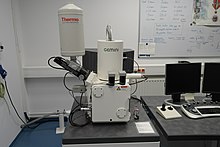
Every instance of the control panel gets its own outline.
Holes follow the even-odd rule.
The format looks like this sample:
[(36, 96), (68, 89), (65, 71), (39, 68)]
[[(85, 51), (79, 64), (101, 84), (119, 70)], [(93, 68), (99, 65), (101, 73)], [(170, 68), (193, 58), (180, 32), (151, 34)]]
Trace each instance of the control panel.
[(220, 102), (206, 101), (196, 101), (192, 102), (181, 105), (181, 109), (185, 115), (186, 114), (189, 118), (197, 119), (197, 118), (214, 117), (219, 117), (220, 115)]
[(176, 109), (172, 106), (168, 106), (167, 104), (167, 107), (164, 103), (162, 106), (158, 106), (156, 110), (156, 112), (160, 114), (163, 118), (167, 119), (171, 119), (183, 117), (175, 110)]

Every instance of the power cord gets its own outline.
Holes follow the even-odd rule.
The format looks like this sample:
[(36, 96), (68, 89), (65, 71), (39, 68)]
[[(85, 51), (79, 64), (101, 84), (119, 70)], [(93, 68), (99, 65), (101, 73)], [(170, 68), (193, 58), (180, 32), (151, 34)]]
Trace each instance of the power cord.
[[(13, 109), (15, 112), (17, 116), (23, 124), (22, 123), (21, 127), (27, 127), (32, 129), (37, 127), (42, 123), (39, 123), (35, 126), (33, 127), (32, 125), (39, 120), (41, 119), (38, 118), (32, 122), (25, 122), (19, 114), (13, 102), (8, 88), (6, 79), (7, 73), (2, 67), (0, 64), (0, 74), (2, 77), (4, 81), (4, 85), (3, 83), (4, 89), (5, 89), (9, 99), (10, 103), (13, 108)], [(8, 104), (5, 98), (5, 97), (4, 98), (5, 100), (10, 114), (10, 109)]]
[(140, 83), (144, 82), (148, 79), (147, 76), (144, 80), (138, 81), (136, 80), (138, 79), (135, 80), (136, 82), (128, 84), (130, 85), (134, 85), (135, 84), (136, 85), (135, 89), (131, 94), (131, 96), (137, 91), (138, 87), (138, 83)]
[(3, 83), (2, 82), (1, 80), (0, 85), (0, 100), (1, 98), (5, 101), (8, 111), (10, 115), (11, 113), (8, 102), (7, 101), (5, 98), (5, 87)]
[[(81, 127), (85, 126), (91, 122), (91, 120), (88, 115), (86, 111), (83, 111), (81, 110), (82, 106), (82, 102), (83, 94), (85, 93), (81, 93), (80, 99), (80, 103), (71, 110), (69, 117), (69, 123), (73, 126)], [(85, 117), (83, 121), (85, 122), (82, 123), (81, 121), (80, 123), (75, 121), (83, 117), (84, 115)], [(77, 114), (78, 112), (78, 116)], [(82, 122), (82, 119), (81, 120)]]
[(141, 99), (137, 98), (138, 97), (131, 96), (131, 99), (135, 100), (141, 103), (143, 103)]
[(55, 69), (62, 70), (66, 70), (63, 68), (53, 66), (50, 62), (51, 60), (57, 58), (55, 57), (50, 57), (48, 60), (48, 65), (53, 68)]
[[(132, 95), (136, 92), (138, 88), (137, 79), (135, 79), (136, 83), (135, 81), (135, 90), (130, 94)], [(130, 83), (130, 85), (131, 85), (131, 84)]]
[[(91, 122), (90, 121), (90, 120), (88, 116), (85, 112), (82, 112), (86, 114), (79, 115), (81, 116), (79, 117), (80, 116), (76, 116), (75, 117), (76, 113), (80, 113), (82, 105), (82, 101), (83, 95), (85, 93), (81, 93), (80, 100), (78, 101), (74, 95), (73, 90), (69, 88), (66, 84), (66, 78), (68, 74), (71, 74), (71, 72), (67, 72), (64, 76), (63, 81), (64, 87), (70, 92), (72, 92), (72, 95), (71, 95), (74, 99), (74, 100), (77, 104), (77, 106), (73, 109), (71, 111), (69, 117), (69, 122), (72, 126), (76, 126), (81, 127), (86, 125)], [(84, 123), (81, 124), (74, 122), (83, 116), (85, 116), (85, 117), (87, 121)], [(85, 82), (83, 79), (83, 84), (85, 87)]]
[(123, 57), (123, 59), (127, 59), (132, 60), (135, 64), (136, 62), (136, 64), (138, 68), (138, 71), (140, 69), (139, 65), (137, 61), (131, 58), (127, 57)]
[(5, 84), (5, 88), (9, 99), (12, 106), (17, 116), (22, 122), (24, 124), (26, 124), (26, 122), (22, 119), (17, 110), (11, 98), (8, 88), (6, 80), (4, 79)]
[(68, 91), (72, 91), (72, 89), (67, 86), (66, 83), (66, 78), (68, 74), (71, 74), (71, 72), (67, 72), (67, 74), (66, 72), (63, 78), (63, 82), (64, 86)]
[[(32, 128), (31, 125), (32, 125), (39, 121), (52, 115), (56, 115), (60, 113), (57, 112), (55, 113), (50, 113), (46, 114), (43, 116), (35, 119), (29, 122), (22, 125), (21, 124), (21, 128), (28, 127), (28, 128)], [(38, 126), (42, 123), (38, 123), (40, 124), (36, 126)], [(32, 127), (35, 128), (37, 127)]]

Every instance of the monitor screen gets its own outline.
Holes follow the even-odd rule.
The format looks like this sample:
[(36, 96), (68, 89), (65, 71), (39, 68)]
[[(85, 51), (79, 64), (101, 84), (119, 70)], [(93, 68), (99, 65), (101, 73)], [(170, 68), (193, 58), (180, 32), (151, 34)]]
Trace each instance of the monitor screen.
[[(202, 91), (204, 93), (211, 93), (212, 95), (219, 94), (220, 94), (220, 84), (219, 86), (220, 82), (220, 63), (205, 63), (204, 66), (203, 82)], [(218, 98), (219, 100), (220, 98), (220, 97)]]
[(175, 64), (166, 64), (165, 71), (165, 94), (168, 95), (179, 95), (185, 93), (193, 93), (200, 92), (200, 88), (201, 70), (201, 63), (179, 63)]

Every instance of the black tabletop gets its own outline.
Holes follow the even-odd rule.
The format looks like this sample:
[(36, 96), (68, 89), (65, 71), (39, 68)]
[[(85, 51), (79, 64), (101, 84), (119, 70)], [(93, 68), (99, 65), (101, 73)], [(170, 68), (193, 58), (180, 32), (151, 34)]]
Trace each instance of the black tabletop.
[[(165, 99), (169, 98), (171, 97), (157, 96), (142, 96), (141, 99), (145, 102), (149, 117), (153, 120), (152, 121), (158, 128), (167, 139), (168, 140), (219, 140), (220, 138), (220, 117), (205, 118), (199, 119), (191, 119), (184, 115), (180, 109), (181, 108), (176, 108), (176, 109), (182, 116), (182, 118), (167, 120), (162, 117), (157, 113), (156, 112), (156, 106), (161, 106)], [(197, 98), (200, 99), (202, 98)]]
[(156, 133), (145, 133), (143, 134), (139, 133), (136, 127), (135, 123), (138, 122), (143, 122), (150, 121), (150, 120), (147, 115), (143, 108), (137, 100), (131, 100), (130, 108), (132, 113), (134, 106), (138, 107), (140, 111), (139, 120), (135, 120), (133, 116), (131, 116), (131, 120), (129, 122), (125, 123), (96, 123), (98, 124), (91, 123), (83, 127), (80, 127), (72, 126), (68, 124), (63, 135), (62, 143), (65, 144), (82, 144), (101, 143), (115, 143), (136, 142), (154, 142), (159, 141), (159, 136), (155, 129), (153, 128), (155, 132)]

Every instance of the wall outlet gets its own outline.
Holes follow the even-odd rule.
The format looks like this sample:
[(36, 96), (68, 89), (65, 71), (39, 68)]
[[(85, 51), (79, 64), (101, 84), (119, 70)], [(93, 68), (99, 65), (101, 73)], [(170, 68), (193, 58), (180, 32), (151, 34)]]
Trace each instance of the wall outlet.
[(134, 72), (137, 73), (145, 73), (146, 72), (146, 68), (140, 68), (138, 69), (134, 69)]

